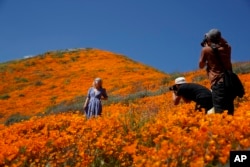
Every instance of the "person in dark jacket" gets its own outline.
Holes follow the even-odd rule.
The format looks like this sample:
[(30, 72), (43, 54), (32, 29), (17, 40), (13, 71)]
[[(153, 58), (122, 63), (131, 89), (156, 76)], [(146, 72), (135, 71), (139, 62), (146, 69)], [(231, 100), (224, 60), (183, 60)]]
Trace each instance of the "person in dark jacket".
[(175, 105), (178, 105), (182, 98), (186, 103), (193, 101), (196, 102), (195, 110), (202, 111), (202, 109), (205, 109), (205, 113), (206, 113), (211, 109), (213, 108), (212, 98), (212, 94), (210, 90), (204, 86), (196, 83), (187, 83), (185, 78), (183, 77), (179, 77), (175, 79), (175, 85), (174, 85), (169, 89), (173, 91), (173, 101)]

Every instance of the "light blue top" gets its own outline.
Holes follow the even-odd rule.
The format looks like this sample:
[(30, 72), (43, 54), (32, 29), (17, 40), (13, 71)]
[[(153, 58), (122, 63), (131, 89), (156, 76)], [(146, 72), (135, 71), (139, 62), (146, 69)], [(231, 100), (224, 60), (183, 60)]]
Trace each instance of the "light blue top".
[(105, 99), (106, 98), (108, 97), (106, 91), (107, 90), (103, 88), (99, 88), (101, 89), (95, 91), (95, 89), (96, 88), (92, 87), (88, 90), (88, 94), (87, 97), (89, 98), (89, 102), (87, 107), (85, 111), (85, 113), (88, 119), (89, 118), (93, 116), (96, 116), (101, 115), (102, 111), (102, 106), (101, 99), (102, 95)]

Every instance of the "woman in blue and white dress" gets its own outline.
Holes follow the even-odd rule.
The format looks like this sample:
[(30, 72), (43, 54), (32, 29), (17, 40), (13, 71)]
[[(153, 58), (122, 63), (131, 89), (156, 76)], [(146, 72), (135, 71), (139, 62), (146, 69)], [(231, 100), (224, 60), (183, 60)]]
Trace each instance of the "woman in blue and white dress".
[(100, 78), (95, 78), (94, 82), (93, 80), (93, 85), (88, 91), (87, 97), (84, 104), (84, 110), (87, 118), (93, 117), (101, 115), (102, 111), (102, 105), (101, 100), (107, 100), (108, 98), (107, 94), (106, 89), (102, 87), (102, 79)]

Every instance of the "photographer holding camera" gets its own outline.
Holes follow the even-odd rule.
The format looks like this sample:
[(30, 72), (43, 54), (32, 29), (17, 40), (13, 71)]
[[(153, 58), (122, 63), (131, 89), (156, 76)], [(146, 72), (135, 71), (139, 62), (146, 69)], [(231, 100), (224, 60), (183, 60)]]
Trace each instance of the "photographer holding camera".
[(184, 77), (179, 77), (175, 79), (175, 85), (169, 87), (169, 90), (173, 91), (173, 101), (175, 105), (178, 105), (181, 99), (182, 99), (187, 103), (192, 101), (196, 102), (195, 110), (201, 111), (203, 107), (205, 110), (206, 115), (209, 109), (213, 108), (212, 97), (211, 91), (207, 88), (201, 85), (194, 83), (187, 83)]
[(202, 48), (199, 62), (199, 66), (202, 70), (206, 65), (206, 70), (209, 78), (212, 91), (213, 104), (215, 111), (215, 113), (221, 113), (225, 110), (228, 110), (228, 114), (229, 114), (233, 115), (234, 111), (234, 98), (228, 95), (224, 87), (223, 79), (224, 71), (227, 70), (232, 71), (231, 56), (231, 47), (227, 42), (226, 40), (222, 38), (221, 33), (218, 29), (211, 29), (207, 34), (206, 32), (205, 37), (201, 43)]

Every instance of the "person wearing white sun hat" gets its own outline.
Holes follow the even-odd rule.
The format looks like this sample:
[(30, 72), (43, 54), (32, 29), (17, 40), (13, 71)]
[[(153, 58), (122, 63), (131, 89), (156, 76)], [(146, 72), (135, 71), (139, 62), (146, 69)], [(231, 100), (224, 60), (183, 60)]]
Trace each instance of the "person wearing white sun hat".
[(175, 79), (175, 84), (168, 89), (172, 91), (173, 91), (173, 101), (175, 105), (178, 105), (180, 102), (182, 98), (183, 100), (183, 101), (187, 103), (192, 101), (196, 102), (195, 109), (195, 110), (200, 111), (202, 111), (202, 109), (205, 109), (205, 113), (206, 113), (213, 107), (212, 98), (212, 94), (210, 90), (204, 86), (196, 83), (187, 83), (185, 77), (179, 77)]

